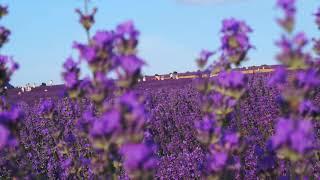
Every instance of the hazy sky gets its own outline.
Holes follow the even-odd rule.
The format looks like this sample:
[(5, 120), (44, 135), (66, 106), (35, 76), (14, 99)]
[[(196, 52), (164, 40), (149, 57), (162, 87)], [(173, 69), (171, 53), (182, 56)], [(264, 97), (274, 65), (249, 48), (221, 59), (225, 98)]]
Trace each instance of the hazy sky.
[[(143, 69), (145, 74), (166, 73), (176, 71), (181, 72), (197, 70), (194, 61), (201, 49), (216, 49), (219, 45), (221, 20), (225, 18), (234, 17), (245, 21), (255, 30), (250, 39), (257, 48), (249, 53), (250, 61), (245, 65), (275, 64), (274, 56), (277, 51), (273, 42), (278, 39), (281, 31), (277, 26), (274, 19), (281, 14), (275, 7), (275, 0), (145, 0), (92, 0), (94, 6), (99, 8), (96, 18), (96, 24), (93, 31), (104, 29), (112, 29), (119, 23), (126, 20), (133, 20), (141, 33), (139, 49), (139, 54), (149, 65)], [(3, 0), (5, 4), (9, 5), (10, 14), (1, 22), (11, 29), (12, 33), (10, 41), (1, 52), (14, 56), (21, 66), (19, 70), (14, 76), (11, 83), (15, 85), (20, 85), (30, 82), (47, 82), (52, 79), (55, 83), (61, 83), (61, 76), (62, 64), (68, 56), (77, 54), (71, 47), (74, 40), (85, 41), (85, 34), (78, 22), (78, 18), (73, 9), (82, 6), (82, 0)], [(299, 11), (297, 30), (308, 32), (309, 37), (320, 36), (320, 31), (317, 31), (312, 14), (320, 4), (320, 0), (303, 0), (298, 3)]]

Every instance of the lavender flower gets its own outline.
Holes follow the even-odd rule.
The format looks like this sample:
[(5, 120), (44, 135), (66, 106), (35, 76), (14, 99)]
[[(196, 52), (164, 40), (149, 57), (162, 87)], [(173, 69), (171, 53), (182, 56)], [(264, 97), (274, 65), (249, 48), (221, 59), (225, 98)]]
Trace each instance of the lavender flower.
[(94, 8), (92, 12), (90, 13), (92, 14), (84, 14), (80, 9), (76, 9), (76, 11), (79, 15), (80, 16), (80, 20), (79, 21), (81, 25), (82, 23), (82, 25), (87, 31), (90, 30), (90, 29), (95, 22), (94, 17), (95, 13), (96, 15), (97, 9), (98, 8)]
[(306, 120), (300, 120), (296, 121), (289, 119), (285, 119), (281, 118), (278, 122), (276, 126), (276, 131), (275, 135), (271, 138), (272, 142), (273, 148), (277, 149), (286, 147), (293, 150), (295, 152), (299, 154), (297, 155), (302, 155), (306, 153), (314, 148), (313, 139), (314, 141), (313, 127), (312, 123), (310, 121)]
[(285, 68), (283, 67), (279, 67), (275, 69), (274, 75), (270, 78), (268, 82), (268, 86), (271, 87), (275, 86), (279, 89), (283, 89), (284, 86), (287, 81), (287, 73)]
[(200, 54), (200, 56), (196, 61), (198, 65), (198, 67), (203, 68), (204, 68), (204, 67), (207, 63), (208, 59), (215, 53), (207, 50), (202, 50)]
[(71, 57), (66, 60), (67, 61), (63, 64), (64, 72), (62, 73), (62, 77), (65, 83), (65, 85), (67, 88), (68, 93), (70, 98), (75, 99), (81, 97), (85, 88), (81, 86), (85, 81), (81, 81), (80, 83), (79, 79), (80, 73), (79, 62), (75, 62), (72, 57)]
[(307, 45), (308, 41), (304, 33), (299, 33), (296, 35), (291, 39), (287, 38), (286, 36), (282, 36), (282, 39), (276, 43), (279, 48), (281, 48), (282, 52), (281, 53), (277, 55), (277, 59), (285, 65), (293, 69), (304, 68), (306, 68), (310, 62), (311, 58), (309, 53), (307, 53), (303, 52), (303, 48)]
[[(213, 80), (208, 78), (204, 80), (199, 88), (200, 91), (204, 97), (202, 97), (203, 103), (202, 112), (204, 116), (201, 120), (195, 124), (198, 131), (198, 138), (208, 150), (207, 159), (203, 171), (203, 175), (212, 178), (221, 178), (227, 169), (235, 171), (240, 168), (239, 158), (233, 155), (240, 145), (239, 134), (228, 130), (230, 122), (229, 117), (235, 106), (245, 92), (246, 90), (247, 78), (242, 72), (230, 70), (232, 66), (239, 66), (246, 58), (247, 53), (252, 47), (248, 35), (253, 30), (244, 22), (231, 18), (223, 21), (223, 26), (221, 30), (223, 34), (221, 41), (222, 45), (221, 47), (222, 53), (218, 62), (217, 62), (209, 69), (213, 72), (210, 74), (219, 73)], [(204, 63), (212, 54), (209, 52), (203, 51), (200, 59), (204, 59)]]
[(217, 79), (217, 82), (219, 86), (226, 89), (241, 90), (244, 88), (247, 81), (246, 77), (245, 76), (242, 72), (234, 71), (228, 72), (224, 71), (220, 73)]
[[(1, 111), (0, 114), (0, 140), (0, 150), (6, 146), (13, 147), (17, 146), (18, 140), (16, 139), (18, 128), (18, 124), (24, 116), (23, 112), (21, 110), (14, 106), (13, 105), (10, 109), (6, 109)], [(2, 107), (0, 108), (4, 108), (6, 107)]]
[(135, 171), (139, 169), (141, 169), (145, 171), (151, 170), (155, 168), (157, 164), (157, 159), (154, 154), (154, 153), (147, 145), (143, 144), (124, 144), (120, 151), (123, 154), (124, 158), (124, 166), (127, 170), (131, 171)]
[(222, 36), (221, 41), (222, 44), (221, 49), (223, 53), (231, 63), (238, 65), (245, 59), (247, 53), (252, 47), (249, 40), (248, 33), (252, 33), (252, 29), (242, 21), (239, 21), (233, 18), (229, 19), (225, 19), (223, 22), (223, 27), (221, 31), (224, 35)]
[(39, 114), (44, 117), (47, 118), (51, 119), (54, 112), (54, 103), (51, 101), (53, 100), (47, 99), (45, 100), (44, 100), (40, 103), (38, 111)]
[(101, 119), (96, 119), (93, 124), (90, 134), (94, 136), (99, 136), (110, 135), (116, 131), (119, 131), (121, 126), (120, 123), (121, 114), (115, 109), (113, 109), (108, 112), (104, 113)]
[[(121, 155), (124, 155), (124, 166), (126, 171), (130, 176), (138, 174), (140, 178), (152, 177), (153, 173), (146, 171), (154, 168), (155, 164), (153, 159), (134, 159), (131, 152), (136, 153), (142, 151), (143, 158), (147, 158), (153, 148), (142, 144), (137, 144), (143, 139), (143, 128), (147, 118), (145, 109), (142, 105), (143, 101), (141, 97), (131, 91), (140, 76), (141, 69), (144, 64), (143, 60), (136, 55), (136, 50), (138, 43), (139, 32), (134, 26), (133, 21), (128, 21), (118, 25), (115, 31), (98, 31), (93, 37), (89, 37), (89, 31), (94, 21), (95, 9), (91, 15), (85, 15), (79, 10), (77, 10), (81, 17), (80, 22), (87, 31), (88, 39), (88, 43), (81, 43), (75, 42), (73, 48), (77, 49), (79, 53), (79, 61), (84, 60), (88, 65), (93, 75), (79, 82), (79, 76), (80, 70), (75, 62), (70, 58), (65, 62), (63, 76), (70, 95), (75, 94), (75, 98), (87, 97), (93, 104), (95, 108), (88, 111), (78, 120), (78, 125), (84, 134), (90, 135), (90, 142), (96, 154), (91, 159), (90, 165), (93, 171), (94, 177), (104, 177), (106, 173), (109, 177), (115, 177), (120, 175), (120, 169)], [(139, 167), (141, 162), (132, 162), (135, 161), (146, 161), (143, 167)]]
[(297, 88), (301, 89), (302, 90), (307, 93), (308, 92), (310, 92), (316, 88), (319, 87), (320, 83), (320, 76), (316, 70), (314, 69), (309, 69), (309, 70), (298, 72), (296, 73), (295, 78), (296, 81), (295, 81)]
[[(297, 174), (301, 176), (305, 173), (305, 170), (298, 170), (300, 165), (304, 165), (307, 170), (309, 164), (304, 161), (309, 156), (313, 156), (316, 144), (312, 121), (317, 113), (317, 108), (313, 107), (309, 98), (313, 96), (314, 88), (318, 87), (319, 81), (318, 71), (313, 66), (313, 59), (309, 53), (304, 52), (304, 49), (308, 43), (308, 39), (304, 33), (299, 33), (289, 38), (290, 33), (293, 31), (294, 20), (296, 11), (295, 4), (295, 0), (279, 0), (277, 5), (284, 10), (286, 16), (283, 20), (279, 20), (281, 26), (287, 31), (287, 36), (283, 35), (281, 40), (277, 42), (277, 46), (281, 48), (282, 52), (276, 58), (283, 64), (284, 68), (289, 68), (290, 70), (294, 70), (292, 74), (287, 70), (278, 70), (270, 81), (270, 83), (277, 83), (274, 81), (279, 81), (278, 86), (281, 92), (281, 96), (279, 96), (279, 103), (282, 116), (278, 121), (275, 128), (275, 133), (271, 138), (272, 147), (280, 159), (286, 159), (293, 163), (291, 168), (295, 170), (295, 171), (289, 173), (295, 175)], [(298, 160), (302, 163), (299, 165), (295, 164)], [(306, 110), (310, 107), (310, 111)], [(281, 172), (276, 173), (281, 174)]]
[(6, 28), (2, 26), (0, 28), (0, 48), (6, 43), (7, 43), (9, 39), (9, 35), (11, 34), (10, 30), (9, 30)]
[(301, 103), (300, 102), (299, 108), (299, 112), (302, 116), (306, 117), (310, 117), (315, 118), (319, 116), (320, 114), (320, 108), (313, 103), (313, 102), (309, 100), (306, 100)]
[(136, 56), (131, 55), (129, 56), (124, 56), (120, 57), (120, 61), (122, 69), (123, 68), (127, 75), (133, 75), (137, 73), (139, 73), (139, 71), (144, 64), (144, 62)]
[(280, 26), (281, 26), (288, 32), (292, 32), (292, 31), (294, 27), (294, 20), (295, 22), (294, 16), (296, 11), (295, 2), (296, 4), (295, 0), (277, 0), (277, 6), (283, 10), (284, 11), (285, 17), (283, 19), (279, 19), (277, 20)]
[(140, 33), (139, 32), (135, 27), (133, 22), (131, 21), (127, 21), (117, 26), (116, 31), (116, 36), (121, 38), (128, 39), (137, 40), (138, 37)]
[(228, 158), (228, 154), (225, 152), (213, 152), (211, 156), (210, 158), (209, 156), (208, 162), (210, 163), (209, 166), (210, 171), (217, 172), (223, 169), (227, 163)]

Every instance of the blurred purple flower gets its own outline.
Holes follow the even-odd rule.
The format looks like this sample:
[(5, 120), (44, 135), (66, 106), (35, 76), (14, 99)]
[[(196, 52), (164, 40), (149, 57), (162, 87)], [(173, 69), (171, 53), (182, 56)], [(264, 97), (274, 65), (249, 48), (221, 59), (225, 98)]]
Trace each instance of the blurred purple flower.
[(295, 11), (295, 7), (294, 5), (296, 0), (277, 0), (277, 6), (285, 10), (288, 10)]
[(308, 116), (308, 115), (312, 117), (315, 117), (320, 114), (320, 108), (314, 104), (312, 104), (314, 103), (308, 100), (306, 100), (301, 103), (300, 102), (299, 109), (299, 113), (304, 116)]
[[(140, 105), (139, 96), (133, 92), (129, 92), (127, 93), (126, 93), (120, 97), (120, 103), (130, 112), (136, 117), (140, 117), (144, 120), (146, 118), (144, 118), (146, 114), (145, 113), (144, 107), (141, 103)], [(141, 123), (143, 123), (142, 121)]]
[[(259, 149), (255, 149), (256, 153), (257, 158), (258, 156), (257, 164), (257, 168), (258, 172), (266, 172), (275, 168), (276, 162), (276, 156), (272, 154), (269, 154), (269, 152), (265, 152), (262, 148), (257, 148)], [(256, 147), (258, 147), (257, 145)]]
[(8, 81), (10, 80), (10, 76), (19, 68), (19, 65), (14, 61), (12, 57), (3, 55), (0, 55), (0, 71), (4, 71), (3, 72), (5, 76), (3, 80), (7, 80)]
[(17, 125), (20, 120), (24, 117), (24, 115), (20, 109), (15, 106), (12, 106), (10, 109), (6, 110), (0, 112), (0, 150), (5, 146), (16, 146), (18, 143), (14, 136), (17, 130)]
[(225, 134), (223, 138), (224, 143), (227, 149), (232, 149), (238, 147), (239, 143), (239, 139), (240, 135), (237, 133), (231, 132), (229, 132)]
[(130, 55), (126, 56), (121, 56), (119, 59), (120, 62), (122, 67), (128, 75), (133, 75), (139, 71), (144, 64), (144, 62), (136, 56), (134, 55)]
[(40, 105), (38, 111), (39, 114), (42, 115), (47, 116), (51, 114), (52, 113), (53, 113), (55, 107), (53, 106), (55, 106), (52, 100), (48, 99), (45, 100), (40, 103)]
[(301, 32), (299, 33), (295, 36), (294, 36), (293, 40), (293, 44), (297, 47), (294, 48), (299, 49), (300, 49), (307, 45), (308, 43), (308, 39), (305, 34), (306, 33)]
[(8, 7), (6, 6), (0, 5), (0, 19), (4, 16), (8, 14)]
[(215, 171), (213, 172), (219, 171), (223, 169), (227, 163), (228, 158), (228, 154), (225, 152), (220, 152), (214, 151), (210, 156), (209, 158), (208, 156), (208, 163), (209, 163), (208, 165), (209, 171)]
[(320, 55), (320, 39), (312, 39), (314, 43), (313, 44), (313, 51), (318, 55)]
[(129, 171), (144, 170), (149, 170), (155, 168), (157, 164), (157, 159), (154, 154), (154, 153), (151, 148), (144, 144), (127, 144), (123, 145), (120, 151), (124, 158), (124, 165), (125, 169)]
[(294, 129), (294, 124), (292, 120), (288, 119), (281, 119), (277, 122), (275, 130), (276, 134), (272, 137), (272, 143), (273, 147), (277, 148), (277, 147), (286, 142), (290, 134)]
[(279, 88), (283, 87), (287, 80), (287, 72), (285, 68), (283, 67), (279, 67), (275, 69), (275, 72), (269, 80), (268, 82), (268, 86), (270, 87), (277, 86)]
[(225, 34), (221, 37), (221, 42), (222, 44), (221, 49), (226, 57), (230, 63), (234, 63), (238, 65), (244, 60), (245, 60), (247, 52), (252, 48), (252, 46), (249, 39), (248, 34), (252, 32), (252, 30), (245, 22), (236, 20), (237, 19), (232, 18), (228, 19), (223, 20), (223, 26), (221, 32)]
[(76, 13), (78, 13), (80, 17), (80, 20), (79, 21), (86, 30), (90, 30), (90, 29), (95, 22), (94, 17), (95, 13), (96, 15), (97, 9), (98, 8), (94, 8), (91, 14), (84, 14), (80, 9), (76, 9)]
[(314, 147), (313, 144), (314, 136), (313, 131), (313, 127), (311, 121), (307, 120), (294, 120), (281, 118), (276, 125), (276, 130), (275, 134), (271, 139), (273, 148), (276, 149), (283, 147), (281, 146), (286, 146), (297, 152), (301, 154), (303, 154), (308, 150), (312, 149)]
[(64, 77), (65, 84), (67, 88), (71, 88), (75, 87), (75, 86), (78, 82), (78, 74), (75, 72), (67, 72), (66, 74), (65, 72), (63, 79)]
[(290, 53), (295, 50), (299, 52), (303, 50), (301, 49), (304, 47), (308, 44), (308, 40), (305, 34), (301, 32), (297, 34), (292, 38), (292, 40), (285, 36), (282, 36), (282, 39), (280, 41), (276, 42), (276, 45), (281, 48), (283, 53)]
[(293, 29), (294, 21), (294, 17), (296, 10), (295, 3), (297, 2), (294, 0), (277, 0), (277, 6), (283, 10), (285, 14), (285, 17), (282, 19), (278, 19), (278, 23), (289, 32), (291, 32)]
[(18, 108), (14, 106), (13, 106), (8, 110), (7, 110), (0, 112), (0, 124), (13, 124), (18, 122), (19, 120), (20, 119), (24, 117), (24, 115), (22, 111)]
[(300, 68), (305, 68), (308, 63), (309, 65), (311, 58), (311, 57), (309, 53), (305, 53), (302, 49), (306, 47), (308, 40), (305, 34), (303, 33), (298, 33), (292, 38), (291, 39), (286, 36), (283, 35), (281, 40), (276, 42), (276, 44), (282, 51), (277, 55), (277, 59), (284, 65), (295, 69)]
[(77, 68), (77, 67), (79, 63), (75, 62), (72, 57), (69, 57), (69, 59), (68, 57), (66, 61), (63, 65), (63, 67), (66, 69), (64, 70), (70, 71)]
[(302, 154), (303, 153), (308, 150), (309, 150), (314, 147), (314, 141), (313, 126), (311, 122), (312, 121), (302, 120), (300, 122), (299, 120), (296, 128), (297, 128), (290, 136), (291, 144), (292, 148)]
[(75, 42), (73, 46), (73, 48), (74, 48), (78, 50), (80, 54), (80, 58), (85, 60), (90, 64), (96, 60), (96, 55), (97, 55), (95, 50), (94, 47), (92, 47), (88, 45), (82, 44)]
[(200, 68), (202, 68), (206, 65), (208, 60), (208, 59), (215, 53), (207, 50), (202, 50), (200, 54), (200, 56), (197, 60), (197, 63)]
[(308, 70), (297, 72), (296, 77), (296, 83), (297, 87), (307, 92), (307, 91), (314, 90), (314, 88), (316, 88), (320, 86), (320, 76), (316, 70), (317, 69), (308, 69)]
[(8, 138), (9, 140), (10, 131), (5, 127), (0, 124), (0, 150), (6, 146), (7, 144)]
[(72, 164), (72, 159), (68, 158), (67, 159), (62, 161), (61, 166), (62, 169), (65, 170), (69, 168)]
[(117, 36), (120, 37), (127, 39), (130, 39), (137, 40), (137, 39), (139, 35), (139, 31), (134, 27), (134, 23), (131, 21), (127, 21), (117, 26), (116, 31)]
[(200, 59), (203, 59), (207, 61), (207, 60), (215, 53), (207, 50), (202, 50), (200, 54)]
[(100, 136), (109, 135), (114, 132), (118, 130), (121, 127), (120, 122), (121, 114), (115, 109), (113, 109), (103, 114), (101, 118), (99, 118), (94, 121), (92, 129), (90, 130), (90, 134), (93, 136)]
[(243, 21), (239, 21), (234, 18), (229, 18), (231, 19), (227, 19), (223, 20), (222, 24), (223, 26), (221, 30), (221, 32), (226, 33), (243, 33), (247, 33), (252, 32), (252, 29)]
[(114, 33), (111, 31), (98, 31), (93, 37), (93, 39), (92, 37), (95, 46), (97, 46), (102, 49), (107, 49), (112, 48), (112, 44), (115, 37)]
[(214, 132), (215, 120), (210, 119), (209, 117), (205, 116), (202, 120), (198, 121), (195, 122), (195, 126), (199, 131), (208, 133), (212, 133)]
[(9, 37), (10, 33), (11, 34), (10, 30), (9, 30), (6, 28), (2, 26), (0, 28), (0, 49), (7, 41), (8, 43)]
[(241, 72), (237, 71), (230, 71), (232, 72), (223, 71), (218, 75), (217, 80), (218, 84), (222, 87), (228, 89), (238, 90), (244, 88), (246, 84), (247, 80), (246, 76)]

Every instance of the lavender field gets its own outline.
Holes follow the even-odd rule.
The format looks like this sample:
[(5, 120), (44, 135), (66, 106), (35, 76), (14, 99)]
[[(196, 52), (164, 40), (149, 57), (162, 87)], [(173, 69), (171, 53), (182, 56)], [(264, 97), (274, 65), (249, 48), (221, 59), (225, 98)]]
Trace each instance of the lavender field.
[[(250, 37), (254, 29), (244, 21), (233, 18), (227, 18), (223, 20), (220, 31), (220, 45), (215, 51), (203, 50), (195, 61), (199, 68), (189, 73), (175, 73), (161, 77), (157, 75), (146, 78), (141, 72), (147, 62), (140, 57), (138, 51), (139, 37), (140, 33), (132, 21), (121, 23), (112, 30), (102, 30), (92, 33), (92, 27), (95, 23), (96, 7), (90, 11), (92, 1), (84, 0), (84, 9), (75, 9), (87, 38), (86, 42), (74, 42), (73, 47), (78, 55), (68, 57), (61, 68), (61, 74), (64, 84), (52, 86), (34, 87), (27, 91), (16, 88), (7, 88), (12, 76), (21, 67), (9, 56), (0, 54), (0, 179), (214, 179), (320, 179), (320, 40), (314, 37), (311, 42), (305, 33), (296, 33), (295, 29), (297, 4), (295, 0), (276, 0), (277, 8), (285, 15), (275, 21), (283, 32), (276, 45), (280, 52), (275, 56), (279, 64), (275, 66), (259, 66), (247, 69), (242, 67), (243, 62), (250, 60), (250, 53), (256, 48), (252, 43)], [(7, 43), (10, 32), (6, 27), (0, 25), (0, 47)], [(320, 9), (309, 17), (314, 19), (316, 27), (320, 28)], [(0, 5), (0, 20), (9, 14), (8, 7)], [(91, 73), (84, 77), (80, 76), (84, 64)]]

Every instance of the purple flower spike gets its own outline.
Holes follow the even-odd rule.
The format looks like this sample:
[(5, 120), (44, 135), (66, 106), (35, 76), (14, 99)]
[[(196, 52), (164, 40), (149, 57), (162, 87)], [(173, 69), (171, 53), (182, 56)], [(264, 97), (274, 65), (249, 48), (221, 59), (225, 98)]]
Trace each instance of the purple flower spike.
[(280, 25), (289, 32), (291, 32), (293, 30), (294, 22), (294, 17), (296, 10), (295, 3), (297, 2), (294, 0), (278, 0), (277, 2), (277, 6), (281, 8), (284, 12), (285, 13), (285, 17), (282, 19), (278, 19), (278, 21), (279, 25)]
[(230, 19), (225, 19), (223, 22), (223, 27), (221, 31), (224, 34), (221, 39), (222, 46), (221, 47), (221, 51), (222, 49), (224, 55), (230, 62), (235, 64), (238, 65), (244, 60), (245, 60), (247, 52), (252, 48), (252, 44), (251, 46), (249, 39), (248, 34), (252, 32), (252, 30), (245, 22), (236, 20), (237, 19), (232, 18)]

